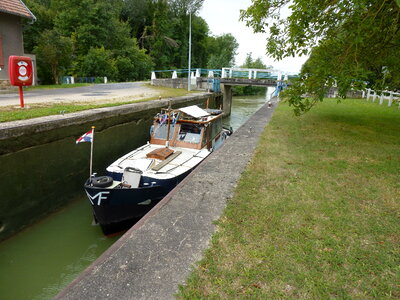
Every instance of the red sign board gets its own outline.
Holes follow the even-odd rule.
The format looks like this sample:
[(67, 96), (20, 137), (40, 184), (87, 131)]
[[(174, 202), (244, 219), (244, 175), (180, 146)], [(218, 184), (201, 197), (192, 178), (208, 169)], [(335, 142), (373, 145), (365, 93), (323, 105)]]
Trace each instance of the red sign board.
[(16, 86), (28, 86), (32, 85), (33, 79), (33, 72), (32, 59), (28, 57), (20, 56), (9, 56), (9, 62), (8, 66), (10, 81), (11, 85)]

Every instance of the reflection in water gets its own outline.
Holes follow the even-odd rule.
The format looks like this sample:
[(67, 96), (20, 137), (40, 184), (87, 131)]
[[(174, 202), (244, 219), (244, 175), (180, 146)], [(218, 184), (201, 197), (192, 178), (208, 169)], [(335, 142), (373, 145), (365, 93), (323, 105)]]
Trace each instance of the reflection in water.
[[(0, 299), (5, 300), (32, 299), (39, 300), (50, 299), (75, 278), (121, 236), (115, 236), (111, 238), (104, 237), (99, 226), (91, 226), (92, 221), (91, 208), (84, 195), (59, 212), (54, 214), (33, 226), (0, 244)], [(242, 97), (234, 97), (231, 116), (224, 119), (224, 125), (236, 130), (257, 110), (266, 102), (265, 96), (244, 96)]]

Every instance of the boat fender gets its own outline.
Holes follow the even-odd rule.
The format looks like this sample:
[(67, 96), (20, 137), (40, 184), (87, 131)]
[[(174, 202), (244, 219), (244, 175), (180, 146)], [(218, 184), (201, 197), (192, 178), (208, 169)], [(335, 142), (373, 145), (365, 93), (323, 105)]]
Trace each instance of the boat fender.
[(95, 177), (91, 178), (91, 182), (92, 186), (97, 187), (107, 187), (111, 186), (113, 182), (113, 178), (109, 176), (98, 176), (100, 177)]
[(229, 137), (233, 132), (233, 130), (231, 126), (229, 127), (231, 128), (224, 127), (223, 125), (223, 129), (226, 130), (226, 133)]

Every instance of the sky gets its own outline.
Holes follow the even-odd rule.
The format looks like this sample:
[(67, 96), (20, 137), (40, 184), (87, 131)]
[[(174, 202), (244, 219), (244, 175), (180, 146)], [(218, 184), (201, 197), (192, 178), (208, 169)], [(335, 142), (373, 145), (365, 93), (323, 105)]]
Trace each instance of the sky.
[(200, 15), (208, 23), (210, 30), (213, 35), (220, 35), (226, 33), (231, 33), (236, 39), (239, 45), (235, 62), (239, 65), (243, 64), (247, 54), (251, 51), (253, 60), (260, 57), (266, 65), (272, 65), (277, 70), (287, 73), (297, 73), (300, 71), (302, 64), (306, 61), (307, 57), (291, 58), (287, 58), (280, 61), (275, 61), (266, 55), (266, 40), (267, 34), (255, 34), (252, 29), (246, 26), (245, 22), (239, 21), (240, 9), (245, 9), (251, 5), (251, 0), (205, 0), (202, 8), (200, 11)]

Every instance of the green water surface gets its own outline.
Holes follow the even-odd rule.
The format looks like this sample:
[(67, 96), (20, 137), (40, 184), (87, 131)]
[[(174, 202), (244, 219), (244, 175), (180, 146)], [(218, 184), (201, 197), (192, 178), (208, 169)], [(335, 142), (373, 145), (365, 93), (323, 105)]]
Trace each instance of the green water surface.
[(92, 226), (91, 208), (86, 197), (82, 197), (58, 212), (0, 244), (0, 300), (24, 300), (33, 299), (37, 300), (50, 299), (75, 278), (89, 265), (111, 245), (117, 240), (118, 236), (112, 238), (104, 237), (99, 226)]

